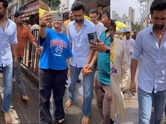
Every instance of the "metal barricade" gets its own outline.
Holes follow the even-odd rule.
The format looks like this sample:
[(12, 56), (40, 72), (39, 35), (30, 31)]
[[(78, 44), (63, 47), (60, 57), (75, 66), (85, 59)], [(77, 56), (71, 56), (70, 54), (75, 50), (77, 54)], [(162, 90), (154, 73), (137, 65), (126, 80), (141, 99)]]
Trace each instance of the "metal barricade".
[[(38, 75), (39, 63), (40, 56), (37, 52), (34, 46), (32, 44), (31, 45), (29, 41), (27, 41), (24, 51), (23, 65), (29, 69), (29, 70), (33, 72), (37, 75)], [(39, 41), (39, 26), (37, 25), (33, 25), (31, 29), (33, 35), (37, 41), (38, 43)]]

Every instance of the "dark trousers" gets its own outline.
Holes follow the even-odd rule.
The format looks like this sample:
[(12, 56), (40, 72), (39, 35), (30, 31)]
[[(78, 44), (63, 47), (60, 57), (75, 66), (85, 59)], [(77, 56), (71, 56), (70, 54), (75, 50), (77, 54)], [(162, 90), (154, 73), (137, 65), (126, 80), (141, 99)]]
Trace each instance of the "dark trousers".
[(40, 69), (40, 124), (51, 124), (52, 120), (50, 112), (50, 101), (51, 93), (53, 90), (54, 106), (55, 104), (54, 116), (56, 120), (58, 120), (64, 118), (65, 115), (64, 110), (63, 103), (63, 99), (65, 91), (65, 87), (67, 76), (67, 71), (65, 70), (50, 70)]
[(166, 104), (165, 106), (165, 117), (166, 115)]
[(22, 69), (21, 71), (21, 64), (23, 59), (20, 57), (16, 58), (18, 59), (18, 64), (17, 62), (16, 68), (15, 66), (13, 70), (14, 74), (13, 72), (16, 82), (16, 83), (18, 86), (22, 94), (20, 95), (26, 95), (25, 87), (23, 79), (21, 73)]

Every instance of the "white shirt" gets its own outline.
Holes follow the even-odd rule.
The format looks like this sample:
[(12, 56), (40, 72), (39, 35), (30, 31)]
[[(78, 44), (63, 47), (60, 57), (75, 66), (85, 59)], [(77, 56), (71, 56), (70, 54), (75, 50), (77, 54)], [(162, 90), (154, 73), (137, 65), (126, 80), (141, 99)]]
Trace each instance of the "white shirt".
[(11, 64), (12, 64), (13, 60), (12, 58), (11, 45), (13, 44), (17, 44), (17, 37), (16, 28), (16, 24), (12, 21), (9, 19), (7, 19), (6, 26), (5, 25), (5, 30), (3, 31), (1, 24), (0, 27), (0, 40), (1, 38), (0, 45), (0, 66), (5, 66)]
[(77, 22), (73, 21), (68, 25), (67, 34), (68, 38), (72, 45), (72, 52), (71, 65), (75, 67), (81, 68), (85, 66), (88, 59), (89, 52), (90, 50), (89, 46), (88, 33), (93, 33), (97, 32), (96, 29), (95, 25), (90, 21), (86, 19), (84, 19), (84, 23), (83, 26), (82, 26), (80, 31), (79, 32), (76, 28), (76, 23)]
[(125, 47), (126, 49), (129, 53), (129, 54), (133, 53), (135, 40), (131, 39), (127, 40), (124, 40)]
[(98, 39), (100, 39), (100, 36), (102, 32), (106, 30), (106, 27), (100, 22), (97, 23), (99, 24), (95, 24), (97, 32)]
[(128, 59), (128, 63), (130, 64), (131, 58), (132, 53), (133, 55), (134, 49), (135, 40), (131, 39), (127, 40), (124, 40), (123, 42), (125, 47), (125, 51), (127, 55)]

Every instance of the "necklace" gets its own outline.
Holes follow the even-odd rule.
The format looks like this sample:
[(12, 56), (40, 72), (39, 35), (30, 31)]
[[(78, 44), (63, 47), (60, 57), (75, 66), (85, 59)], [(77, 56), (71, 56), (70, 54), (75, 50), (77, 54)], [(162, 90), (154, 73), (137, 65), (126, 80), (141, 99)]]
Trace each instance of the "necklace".
[(165, 34), (166, 26), (165, 24), (164, 26), (160, 33), (159, 38), (160, 43), (161, 42), (164, 34)]

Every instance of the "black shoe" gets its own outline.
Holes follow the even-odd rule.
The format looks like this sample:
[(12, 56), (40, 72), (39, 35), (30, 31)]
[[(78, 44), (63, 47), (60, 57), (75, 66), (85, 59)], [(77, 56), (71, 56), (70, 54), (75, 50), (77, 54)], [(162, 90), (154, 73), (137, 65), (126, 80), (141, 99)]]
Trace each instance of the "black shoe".
[(78, 78), (77, 83), (80, 83), (82, 81), (79, 79)]
[(114, 124), (114, 122), (111, 118), (110, 120), (110, 124)]

